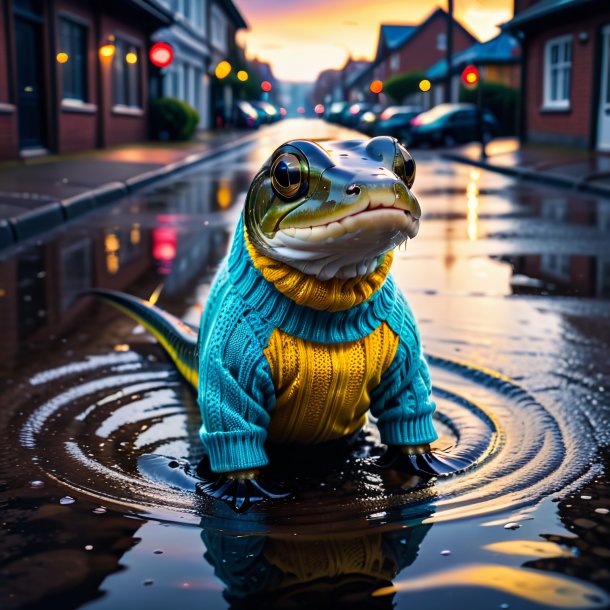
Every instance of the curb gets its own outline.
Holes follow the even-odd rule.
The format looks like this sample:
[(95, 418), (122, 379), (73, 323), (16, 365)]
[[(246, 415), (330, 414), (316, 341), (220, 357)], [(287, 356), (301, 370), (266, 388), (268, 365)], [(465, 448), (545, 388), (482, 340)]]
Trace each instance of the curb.
[(454, 153), (441, 153), (441, 157), (456, 162), (474, 166), (483, 169), (525, 180), (529, 180), (553, 186), (570, 189), (582, 192), (586, 192), (606, 197), (610, 197), (610, 186), (604, 186), (591, 184), (588, 180), (584, 179), (576, 180), (558, 175), (548, 173), (519, 167), (497, 166), (484, 161), (473, 159)]
[(138, 190), (199, 164), (213, 160), (234, 150), (236, 146), (244, 145), (256, 139), (257, 131), (204, 152), (194, 153), (178, 161), (121, 181), (110, 182), (66, 199), (49, 202), (41, 207), (7, 219), (0, 219), (0, 250), (39, 235), (95, 210), (110, 204)]

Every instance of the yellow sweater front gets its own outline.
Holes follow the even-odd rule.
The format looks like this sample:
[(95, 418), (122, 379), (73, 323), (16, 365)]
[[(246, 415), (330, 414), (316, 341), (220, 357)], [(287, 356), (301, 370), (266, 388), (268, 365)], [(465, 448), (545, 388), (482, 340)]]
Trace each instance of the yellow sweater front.
[[(363, 427), (370, 404), (370, 392), (376, 387), (395, 356), (399, 338), (384, 321), (370, 334), (358, 340), (335, 343), (317, 343), (290, 335), (277, 328), (273, 331), (264, 353), (269, 364), (276, 393), (276, 401), (268, 427), (268, 439), (279, 442), (315, 443), (339, 438), (353, 433)], [(252, 246), (246, 235), (246, 245), (255, 267), (276, 289), (299, 305), (322, 311), (342, 311), (359, 304), (371, 297), (384, 283), (392, 262), (392, 253), (387, 255), (378, 270), (366, 277), (344, 280), (335, 278), (327, 281), (319, 280), (263, 255)]]

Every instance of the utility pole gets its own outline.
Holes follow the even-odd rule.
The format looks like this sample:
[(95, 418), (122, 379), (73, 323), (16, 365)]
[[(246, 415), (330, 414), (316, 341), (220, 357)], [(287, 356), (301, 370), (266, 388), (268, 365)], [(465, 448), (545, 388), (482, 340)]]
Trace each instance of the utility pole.
[(446, 87), (446, 101), (450, 103), (453, 102), (452, 81), (452, 66), (453, 44), (453, 19), (454, 5), (453, 0), (448, 0), (448, 16), (446, 42), (446, 57), (447, 71), (445, 88)]

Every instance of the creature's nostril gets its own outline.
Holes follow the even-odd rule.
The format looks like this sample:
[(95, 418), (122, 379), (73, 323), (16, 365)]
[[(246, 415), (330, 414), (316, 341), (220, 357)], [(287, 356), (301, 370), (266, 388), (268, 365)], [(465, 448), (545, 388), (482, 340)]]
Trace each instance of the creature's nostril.
[(356, 184), (352, 184), (346, 189), (346, 193), (349, 195), (359, 195), (361, 191), (360, 187)]

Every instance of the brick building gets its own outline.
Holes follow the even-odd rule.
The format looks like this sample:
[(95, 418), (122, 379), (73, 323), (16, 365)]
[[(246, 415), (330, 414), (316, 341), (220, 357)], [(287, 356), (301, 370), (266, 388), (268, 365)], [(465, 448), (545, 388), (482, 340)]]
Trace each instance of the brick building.
[[(448, 13), (439, 7), (420, 24), (414, 25), (400, 24), (396, 25), (386, 24), (381, 25), (377, 50), (374, 61), (354, 78), (349, 81), (350, 98), (356, 98), (357, 93), (368, 90), (369, 83), (375, 80), (386, 81), (389, 77), (403, 73), (425, 71), (447, 55), (447, 33), (449, 17)], [(458, 51), (468, 48), (478, 40), (454, 19), (452, 31), (453, 50)], [(444, 99), (443, 87), (439, 87), (439, 95)]]
[(74, 0), (0, 0), (0, 160), (31, 156), (53, 152), (69, 152), (145, 139), (147, 134), (148, 68), (149, 37), (152, 31), (171, 22), (172, 14), (155, 0), (95, 0), (85, 3)]
[(523, 55), (522, 100), (523, 98), (521, 137), (526, 141), (575, 147), (610, 152), (610, 4), (605, 0), (566, 0), (559, 2), (552, 0), (515, 0), (515, 17), (502, 28), (519, 36), (522, 42)]

